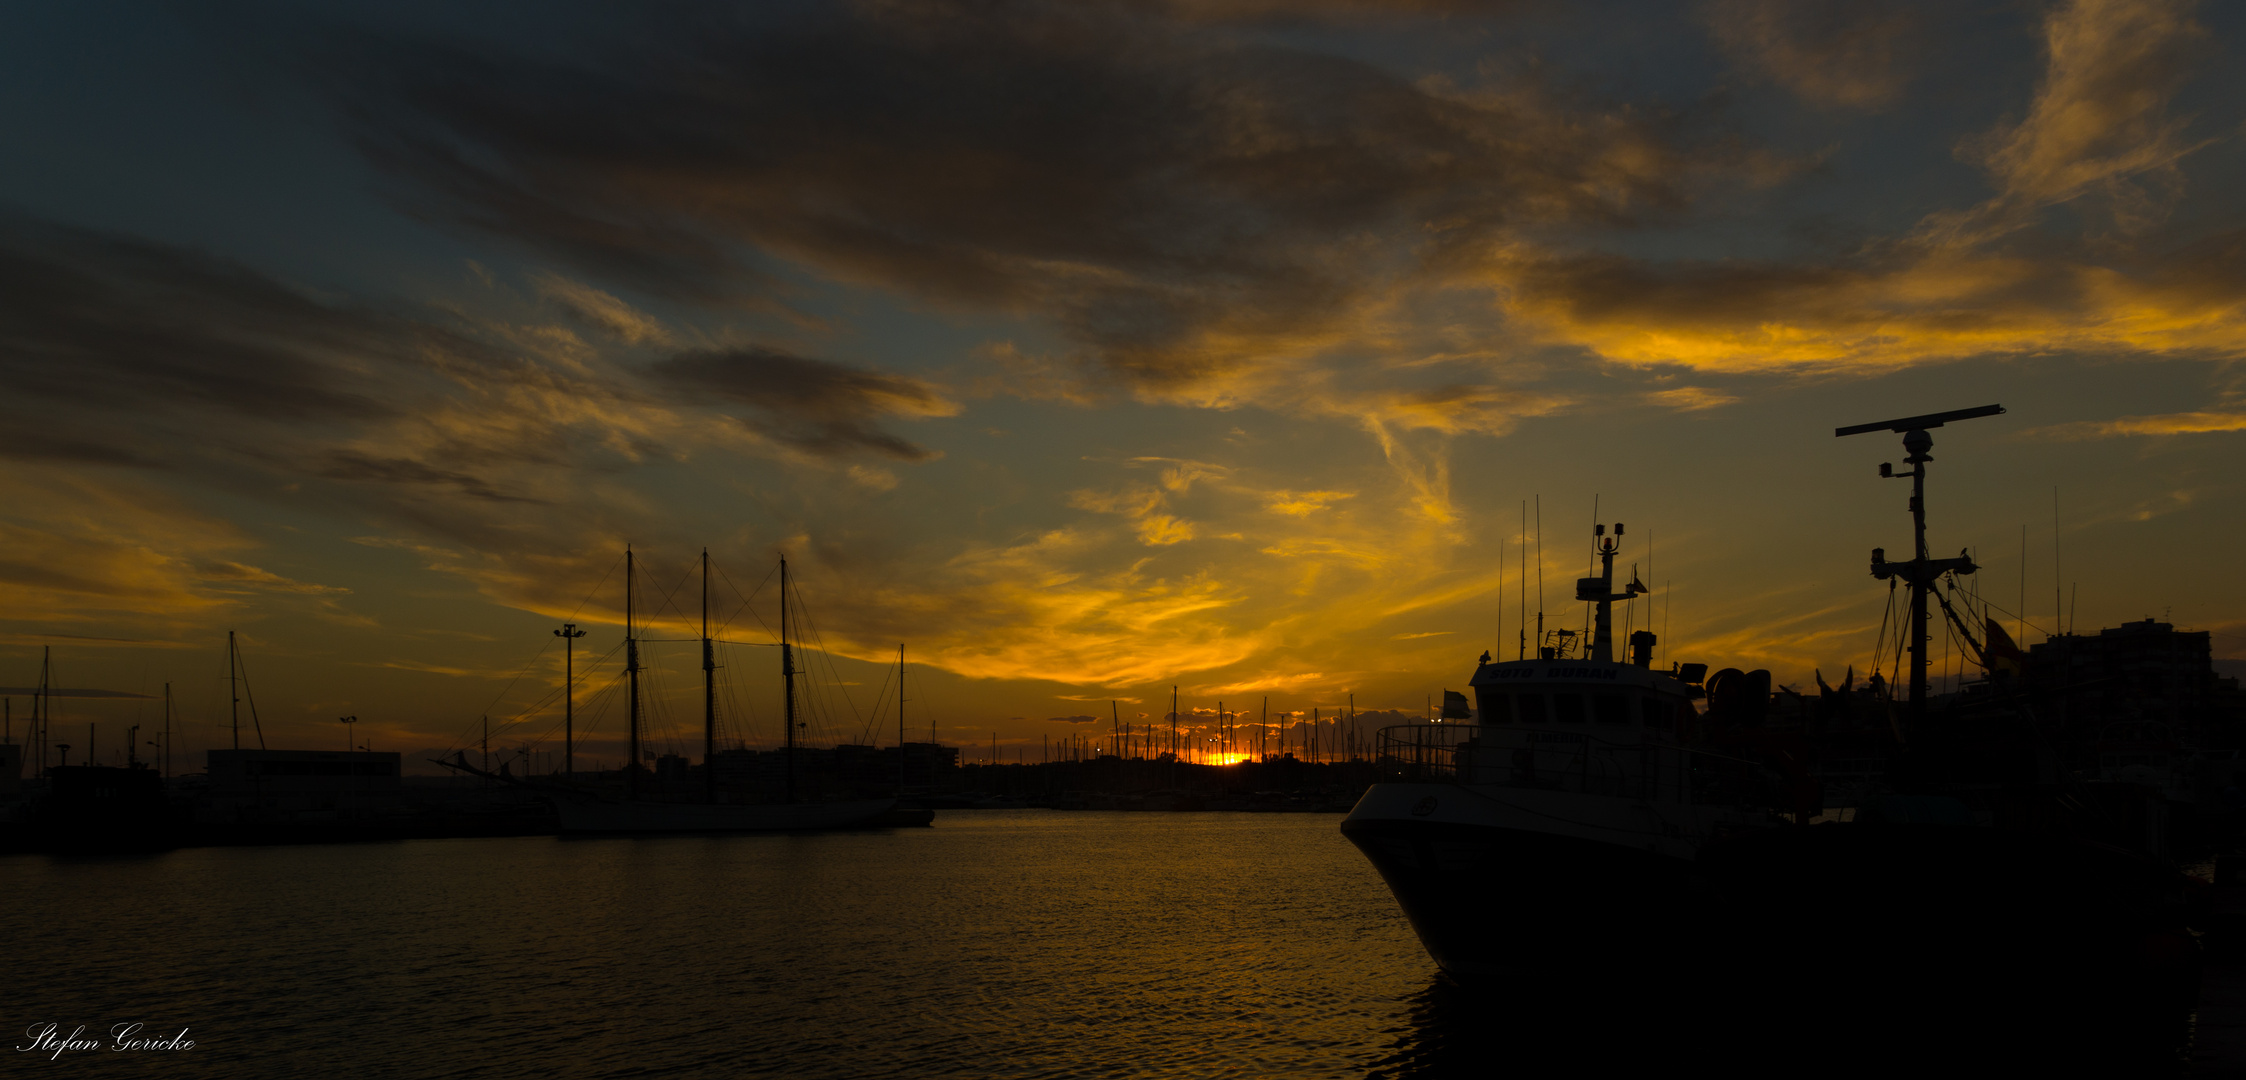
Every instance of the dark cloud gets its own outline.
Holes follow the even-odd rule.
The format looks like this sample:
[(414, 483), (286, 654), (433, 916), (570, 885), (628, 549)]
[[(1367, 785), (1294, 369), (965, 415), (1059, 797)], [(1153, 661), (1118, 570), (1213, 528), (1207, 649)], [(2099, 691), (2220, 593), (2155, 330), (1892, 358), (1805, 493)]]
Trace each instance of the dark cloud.
[(399, 358), (412, 352), (412, 329), (374, 314), (327, 307), (236, 265), (178, 248), (0, 217), (0, 383), (16, 396), (67, 406), (146, 411), (192, 408), (253, 417), (335, 421), (383, 417), (393, 409), (335, 366), (338, 359)]
[(770, 348), (754, 347), (736, 350), (687, 352), (658, 362), (649, 370), (654, 379), (675, 389), (749, 406), (758, 412), (758, 427), (789, 445), (823, 455), (869, 452), (911, 461), (928, 460), (934, 453), (874, 427), (873, 422), (887, 415), (947, 415), (953, 408), (929, 386), (916, 380), (857, 369), (828, 361), (802, 357)]
[(1529, 86), (1482, 94), (1409, 81), (1355, 60), (1233, 39), (1153, 12), (1271, 10), (1272, 4), (867, 4), (764, 17), (661, 10), (564, 59), (357, 33), (330, 41), (322, 70), (358, 142), (424, 212), (531, 243), (603, 278), (669, 296), (729, 302), (771, 294), (774, 258), (934, 300), (1048, 315), (1110, 373), (1143, 385), (1185, 384), (1251, 361), (1271, 341), (1331, 323), (1380, 285), (1479, 255), (1515, 225), (1564, 221), (1618, 222), (1681, 203), (1680, 179), (1690, 169), (1656, 117), (1628, 109), (1571, 109)]
[(1054, 717), (1048, 718), (1047, 722), (1075, 724), (1090, 724), (1099, 722), (1100, 718), (1088, 715), (1074, 715), (1063, 717)]
[(407, 458), (381, 458), (346, 450), (329, 451), (326, 465), (320, 471), (320, 475), (333, 479), (403, 484), (448, 486), (476, 499), (497, 502), (526, 502), (537, 501), (501, 493), (479, 477), (453, 470), (439, 468), (420, 461)]

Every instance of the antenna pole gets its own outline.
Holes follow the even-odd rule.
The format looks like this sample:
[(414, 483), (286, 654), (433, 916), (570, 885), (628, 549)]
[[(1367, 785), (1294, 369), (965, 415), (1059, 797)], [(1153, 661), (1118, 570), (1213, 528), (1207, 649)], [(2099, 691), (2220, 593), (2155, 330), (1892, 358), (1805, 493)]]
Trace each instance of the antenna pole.
[(627, 545), (626, 630), (628, 693), (628, 757), (625, 772), (627, 798), (636, 799), (639, 791), (641, 705), (639, 691), (640, 664), (635, 629), (634, 587), (636, 566), (634, 553)]
[(1544, 623), (1545, 601), (1543, 590), (1543, 576), (1544, 566), (1541, 550), (1541, 498), (1539, 494), (1535, 500), (1536, 504), (1535, 527), (1537, 590), (1537, 612), (1536, 627), (1538, 632), (1540, 659), (1543, 658), (1544, 640)]
[(2060, 527), (2059, 488), (2055, 485), (2053, 489), (2054, 523), (2054, 625), (2057, 633), (2065, 633), (2063, 582), (2060, 558)]
[(173, 701), (171, 685), (168, 681), (165, 685), (165, 704), (163, 742), (160, 770), (162, 776), (168, 779), (169, 769), (169, 757), (173, 711)]

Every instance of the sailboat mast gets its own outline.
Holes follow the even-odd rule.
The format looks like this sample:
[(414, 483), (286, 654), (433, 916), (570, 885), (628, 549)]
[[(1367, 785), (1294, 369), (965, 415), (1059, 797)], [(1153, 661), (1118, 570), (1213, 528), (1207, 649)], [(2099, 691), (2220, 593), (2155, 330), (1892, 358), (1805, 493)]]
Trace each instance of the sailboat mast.
[(905, 642), (896, 642), (896, 790), (905, 790)]
[(783, 672), (785, 738), (785, 802), (795, 803), (795, 775), (796, 727), (794, 685), (795, 669), (788, 634), (788, 587), (786, 559), (780, 560), (780, 629)]
[(709, 559), (706, 547), (702, 554), (702, 633), (703, 669), (705, 673), (705, 750), (704, 759), (705, 793), (711, 803), (716, 801), (714, 764), (715, 739), (714, 676), (714, 653), (708, 625)]
[(639, 690), (640, 665), (634, 626), (634, 584), (635, 562), (633, 551), (627, 546), (626, 633), (628, 687), (628, 756), (625, 775), (628, 798), (637, 798), (639, 784), (641, 704)]
[(240, 751), (239, 728), (239, 713), (240, 697), (235, 632), (229, 629), (228, 636), (228, 651), (230, 698), (230, 710), (232, 733), (232, 749)]
[(172, 685), (166, 681), (164, 688), (165, 697), (164, 726), (160, 775), (168, 779), (173, 709)]
[(43, 646), (40, 680), (34, 706), (34, 720), (38, 734), (39, 763), (34, 775), (44, 773), (49, 750), (52, 705), (51, 682), (51, 646)]

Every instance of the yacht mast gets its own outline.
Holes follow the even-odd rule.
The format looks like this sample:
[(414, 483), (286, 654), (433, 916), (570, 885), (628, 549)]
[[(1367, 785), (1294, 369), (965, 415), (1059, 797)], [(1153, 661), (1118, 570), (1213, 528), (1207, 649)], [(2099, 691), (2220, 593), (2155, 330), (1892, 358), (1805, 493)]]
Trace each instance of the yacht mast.
[(896, 790), (905, 790), (905, 642), (896, 642)]
[(783, 669), (785, 739), (785, 801), (792, 804), (796, 801), (795, 788), (796, 727), (794, 685), (795, 669), (788, 634), (788, 611), (787, 600), (788, 588), (786, 559), (780, 559), (780, 628)]
[(240, 751), (239, 728), (239, 714), (240, 696), (235, 631), (228, 630), (228, 652), (232, 741), (232, 749)]
[(714, 653), (708, 625), (709, 559), (706, 547), (702, 554), (702, 635), (703, 668), (705, 675), (705, 751), (704, 758), (705, 794), (710, 802), (716, 802), (714, 763), (715, 736), (714, 717)]
[(626, 632), (628, 691), (628, 757), (625, 776), (628, 798), (636, 798), (639, 790), (641, 705), (639, 691), (639, 658), (634, 626), (634, 602), (633, 598), (635, 563), (633, 552), (627, 545)]

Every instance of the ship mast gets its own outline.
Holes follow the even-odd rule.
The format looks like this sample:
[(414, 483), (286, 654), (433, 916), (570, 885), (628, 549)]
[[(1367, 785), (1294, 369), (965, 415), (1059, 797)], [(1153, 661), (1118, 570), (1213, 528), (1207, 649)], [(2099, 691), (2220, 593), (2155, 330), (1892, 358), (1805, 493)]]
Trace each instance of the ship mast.
[(709, 573), (709, 558), (706, 547), (702, 554), (702, 638), (703, 668), (705, 675), (705, 750), (704, 759), (705, 793), (709, 802), (716, 802), (714, 764), (715, 727), (714, 688), (714, 653), (708, 623)]
[(41, 671), (37, 691), (34, 697), (33, 720), (39, 758), (34, 773), (35, 777), (44, 774), (48, 755), (51, 720), (51, 646), (43, 646)]
[(1595, 604), (1594, 628), (1589, 659), (1596, 662), (1613, 662), (1611, 604), (1616, 601), (1627, 601), (1646, 592), (1646, 587), (1633, 579), (1619, 594), (1613, 591), (1613, 562), (1618, 549), (1618, 539), (1624, 532), (1623, 523), (1615, 523), (1613, 537), (1605, 536), (1605, 525), (1594, 523), (1594, 531), (1596, 550), (1601, 562), (1601, 576), (1578, 579), (1576, 599)]
[(785, 739), (785, 801), (791, 804), (795, 802), (795, 785), (796, 729), (794, 683), (795, 669), (788, 637), (787, 566), (784, 556), (780, 561), (780, 616), (781, 654), (783, 669)]
[(2002, 405), (1987, 406), (1837, 428), (1836, 437), (1878, 431), (1904, 434), (1903, 444), (1908, 454), (1904, 461), (1914, 467), (1909, 473), (1895, 474), (1890, 463), (1881, 463), (1878, 474), (1884, 478), (1910, 478), (1914, 482), (1909, 507), (1914, 523), (1914, 558), (1905, 564), (1886, 561), (1883, 547), (1872, 550), (1871, 575), (1880, 580), (1901, 579), (1910, 589), (1909, 650), (1911, 658), (1908, 705), (1914, 728), (1925, 718), (1928, 696), (1928, 596), (1936, 582), (1946, 573), (1973, 574), (1978, 568), (1966, 552), (1953, 559), (1930, 559), (1926, 539), (1924, 484), (1933, 441), (1926, 429), (1944, 426), (1946, 422), (2004, 414)]
[(230, 698), (230, 709), (232, 736), (232, 749), (240, 751), (239, 728), (239, 712), (240, 698), (235, 630), (228, 630), (228, 651)]
[(901, 794), (905, 789), (905, 642), (896, 642), (896, 790)]
[(628, 798), (637, 798), (639, 783), (641, 702), (639, 692), (639, 658), (634, 626), (634, 607), (633, 594), (635, 565), (634, 556), (628, 544), (627, 549), (626, 632), (628, 691), (628, 757), (625, 776)]

